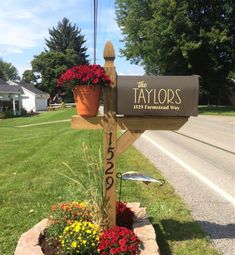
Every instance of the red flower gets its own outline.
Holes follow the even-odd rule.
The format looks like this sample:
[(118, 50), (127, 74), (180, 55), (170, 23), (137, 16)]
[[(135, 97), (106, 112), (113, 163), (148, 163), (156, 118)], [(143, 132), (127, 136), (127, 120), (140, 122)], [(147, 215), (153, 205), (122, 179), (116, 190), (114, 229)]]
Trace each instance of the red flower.
[(116, 212), (117, 210), (116, 221), (118, 226), (122, 226), (128, 228), (128, 229), (132, 229), (133, 221), (134, 217), (134, 213), (126, 206), (126, 203), (121, 202), (117, 202), (116, 205)]
[(111, 80), (110, 79), (106, 74), (104, 68), (99, 65), (82, 65), (78, 66), (75, 66), (69, 69), (64, 73), (60, 76), (57, 82), (57, 86), (61, 87), (62, 86), (67, 86), (71, 88), (72, 88), (79, 85), (83, 85), (102, 86), (107, 86), (111, 84)]
[(137, 253), (138, 249), (139, 239), (135, 236), (134, 232), (124, 227), (115, 226), (115, 227), (105, 230), (100, 237), (100, 243), (98, 248), (100, 252), (101, 255), (111, 255), (109, 254), (116, 255), (134, 255)]

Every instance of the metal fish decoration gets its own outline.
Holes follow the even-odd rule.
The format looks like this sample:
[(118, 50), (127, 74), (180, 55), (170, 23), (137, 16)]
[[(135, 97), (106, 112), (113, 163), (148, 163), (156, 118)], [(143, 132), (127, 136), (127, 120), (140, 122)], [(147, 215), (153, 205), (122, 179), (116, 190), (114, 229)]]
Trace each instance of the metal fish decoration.
[(156, 179), (152, 177), (145, 175), (144, 174), (132, 171), (131, 171), (124, 173), (118, 175), (120, 176), (117, 176), (123, 180), (124, 180), (141, 181), (145, 183), (146, 184), (148, 184), (152, 182), (159, 183), (161, 185), (162, 185), (166, 182), (164, 180), (160, 179)]

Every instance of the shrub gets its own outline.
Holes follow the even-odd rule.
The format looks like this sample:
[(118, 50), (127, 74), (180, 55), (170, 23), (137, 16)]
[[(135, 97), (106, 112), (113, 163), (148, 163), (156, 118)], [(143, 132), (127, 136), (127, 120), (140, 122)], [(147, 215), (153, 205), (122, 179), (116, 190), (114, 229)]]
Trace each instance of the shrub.
[(7, 111), (5, 112), (0, 112), (0, 119), (10, 118), (14, 117), (14, 115), (12, 111)]
[(21, 109), (21, 116), (27, 116), (28, 114), (27, 110), (23, 107)]

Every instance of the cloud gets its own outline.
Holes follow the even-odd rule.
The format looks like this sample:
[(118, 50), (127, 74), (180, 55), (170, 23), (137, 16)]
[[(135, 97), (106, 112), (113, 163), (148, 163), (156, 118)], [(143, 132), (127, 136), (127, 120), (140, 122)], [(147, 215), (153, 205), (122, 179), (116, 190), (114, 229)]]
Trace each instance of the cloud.
[[(60, 18), (61, 14), (64, 14), (64, 11), (71, 9), (76, 4), (81, 3), (86, 1), (84, 0), (77, 1), (73, 0), (68, 0), (65, 5), (65, 1), (59, 0), (47, 1), (49, 0), (41, 0), (36, 2), (27, 0), (19, 0), (17, 1), (10, 0), (6, 1), (2, 1), (0, 11), (0, 32), (1, 36), (0, 45), (0, 51), (5, 53), (4, 55), (15, 52), (19, 53), (19, 51), (35, 47), (44, 42), (44, 38), (48, 35), (48, 28), (55, 26)], [(16, 50), (12, 50), (15, 46)]]
[[(1, 36), (0, 45), (0, 51), (3, 52), (3, 55), (6, 55), (10, 53), (19, 53), (26, 49), (35, 47), (39, 44), (44, 40), (44, 36), (48, 33), (43, 21), (34, 13), (30, 9), (24, 8), (18, 8), (14, 9), (14, 8), (8, 9), (11, 7), (3, 5), (3, 9), (1, 6), (0, 15), (0, 32)], [(38, 24), (43, 24), (39, 27)]]
[[(34, 55), (38, 55), (45, 48), (45, 38), (49, 37), (48, 29), (57, 26), (58, 21), (65, 17), (67, 17), (71, 22), (76, 24), (81, 29), (81, 33), (85, 36), (86, 41), (85, 45), (88, 49), (89, 59), (93, 62), (93, 18), (92, 1), (82, 0), (42, 0), (38, 1), (26, 0), (7, 0), (5, 1), (1, 1), (0, 14), (0, 33), (1, 37), (0, 44), (0, 57), (2, 56), (5, 61), (11, 62), (19, 69), (20, 73), (28, 67)], [(121, 32), (115, 20), (114, 0), (105, 1), (99, 1), (98, 14), (98, 26), (97, 49), (97, 63), (103, 63), (103, 48), (106, 41), (110, 40), (113, 42), (117, 56), (117, 59), (119, 59), (118, 53), (122, 36)], [(136, 74), (136, 70), (131, 67), (129, 71)], [(124, 65), (126, 66), (126, 61)]]
[[(90, 44), (92, 40), (92, 31), (93, 27), (92, 18), (92, 5), (85, 0), (70, 0), (66, 1), (60, 0), (52, 0), (54, 1), (42, 0), (37, 2), (28, 0), (9, 0), (1, 2), (0, 17), (0, 32), (1, 36), (0, 45), (0, 51), (6, 55), (10, 53), (19, 53), (26, 49), (33, 48), (45, 42), (44, 38), (48, 36), (48, 29), (57, 24), (58, 20), (60, 20), (65, 16), (71, 15), (77, 18), (75, 21), (85, 34), (87, 40)], [(106, 8), (101, 1), (98, 16), (98, 39), (105, 37), (111, 39), (116, 36), (120, 37), (121, 33), (115, 21), (115, 11), (111, 8)]]

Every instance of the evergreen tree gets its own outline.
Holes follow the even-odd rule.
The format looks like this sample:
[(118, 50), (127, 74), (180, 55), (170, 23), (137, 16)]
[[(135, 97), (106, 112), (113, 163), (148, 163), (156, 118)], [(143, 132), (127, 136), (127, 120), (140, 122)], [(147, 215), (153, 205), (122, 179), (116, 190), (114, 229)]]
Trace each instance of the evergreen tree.
[[(87, 63), (86, 47), (82, 45), (85, 43), (84, 36), (80, 34), (81, 30), (77, 26), (70, 23), (68, 19), (64, 18), (61, 22), (58, 22), (57, 28), (49, 29), (50, 38), (47, 40), (46, 38), (46, 46), (49, 48), (37, 56), (35, 56), (31, 63), (33, 73), (37, 73), (36, 86), (37, 87), (42, 90), (50, 93), (52, 97), (58, 93), (57, 86), (57, 80), (61, 73), (65, 72), (68, 69), (75, 65), (79, 65)], [(65, 96), (66, 100), (71, 102), (74, 99), (71, 93), (67, 91)]]
[(63, 18), (63, 20), (59, 22), (56, 28), (49, 29), (50, 38), (46, 40), (46, 45), (50, 51), (55, 51), (60, 52), (65, 54), (67, 49), (73, 49), (75, 52), (80, 58), (80, 63), (86, 63), (87, 56), (86, 54), (87, 48), (83, 46), (86, 41), (85, 40), (83, 35), (81, 35), (81, 29), (77, 29), (79, 28), (75, 25), (72, 25), (67, 18)]

